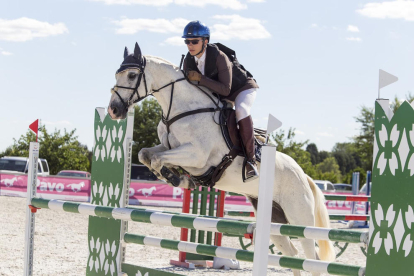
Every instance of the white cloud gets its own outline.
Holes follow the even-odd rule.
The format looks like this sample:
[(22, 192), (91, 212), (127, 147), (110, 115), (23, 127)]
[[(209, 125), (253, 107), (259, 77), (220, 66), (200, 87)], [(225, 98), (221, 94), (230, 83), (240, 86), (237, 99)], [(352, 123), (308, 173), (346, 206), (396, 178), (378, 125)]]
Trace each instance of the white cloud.
[[(252, 18), (245, 18), (238, 15), (217, 15), (212, 17), (220, 21), (227, 21), (229, 24), (215, 24), (210, 27), (211, 35), (214, 40), (223, 40), (238, 39), (245, 40), (269, 38), (271, 35), (262, 24), (260, 20)], [(190, 20), (179, 18), (170, 20), (164, 19), (132, 19), (125, 18), (112, 22), (119, 27), (115, 30), (117, 34), (134, 34), (140, 31), (146, 31), (158, 33), (173, 34), (181, 34), (184, 28)], [(161, 45), (166, 44), (177, 46), (184, 45), (182, 37), (174, 36), (166, 39)]]
[(22, 42), (31, 40), (37, 37), (45, 37), (67, 33), (68, 29), (66, 28), (65, 24), (61, 23), (51, 24), (47, 22), (44, 22), (29, 18), (23, 17), (21, 18), (12, 20), (0, 19), (0, 40), (13, 41), (18, 42)]
[(200, 7), (204, 7), (207, 5), (215, 5), (220, 6), (220, 7), (225, 9), (230, 8), (228, 9), (238, 10), (247, 9), (247, 5), (241, 3), (240, 1), (236, 0), (205, 0), (201, 1), (187, 0), (175, 0), (174, 3), (178, 5), (186, 5)]
[(391, 1), (379, 3), (369, 3), (365, 4), (363, 8), (356, 11), (360, 14), (367, 17), (383, 19), (387, 18), (398, 19), (404, 19), (408, 21), (414, 21), (414, 1), (406, 0), (398, 0), (396, 1)]
[(182, 36), (175, 36), (173, 37), (168, 38), (160, 45), (169, 44), (175, 46), (185, 46), (183, 38), (180, 37)]
[(2, 55), (9, 56), (13, 54), (10, 52), (4, 51), (1, 47), (0, 50), (0, 54)]
[(295, 130), (295, 134), (300, 135), (305, 135), (305, 133), (304, 132), (299, 130)]
[[(141, 5), (154, 6), (158, 7), (167, 6), (173, 3), (177, 5), (184, 6), (188, 5), (189, 6), (204, 7), (207, 5), (213, 5), (220, 6), (221, 8), (237, 10), (247, 9), (247, 5), (242, 3), (238, 0), (205, 0), (201, 1), (187, 0), (90, 0), (97, 2), (102, 2), (108, 5)], [(261, 0), (253, 0), (252, 2), (264, 2)]]
[(346, 40), (351, 41), (360, 42), (363, 40), (359, 37), (347, 37)]
[(353, 25), (349, 25), (348, 24), (347, 31), (352, 32), (360, 32), (358, 27)]
[(262, 24), (260, 20), (252, 18), (245, 18), (238, 15), (217, 15), (212, 18), (219, 20), (226, 21), (230, 21), (228, 25), (222, 24), (215, 24), (211, 27), (212, 32), (211, 36), (216, 40), (229, 40), (234, 38), (244, 40), (263, 39), (272, 37), (271, 35), (265, 28)]
[(108, 5), (140, 5), (155, 6), (159, 7), (162, 6), (166, 6), (174, 2), (172, 1), (174, 0), (92, 0), (90, 1), (98, 2), (102, 2)]
[(317, 28), (319, 26), (315, 23), (313, 23), (312, 25), (311, 23), (311, 28)]
[(116, 33), (121, 34), (134, 34), (140, 31), (146, 31), (160, 33), (181, 33), (190, 20), (179, 18), (171, 20), (163, 19), (130, 19), (126, 18), (119, 21), (112, 21), (121, 28), (116, 29)]
[(267, 1), (265, 0), (249, 0), (246, 2), (257, 3), (263, 3)]
[(326, 132), (321, 132), (317, 133), (318, 136), (327, 137), (334, 137), (334, 135), (330, 133)]

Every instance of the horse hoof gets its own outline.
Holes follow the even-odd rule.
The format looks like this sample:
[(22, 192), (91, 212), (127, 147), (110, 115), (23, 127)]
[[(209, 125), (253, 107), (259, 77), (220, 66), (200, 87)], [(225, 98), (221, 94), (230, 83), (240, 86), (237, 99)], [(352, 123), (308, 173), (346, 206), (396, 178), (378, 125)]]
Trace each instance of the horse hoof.
[(171, 170), (164, 166), (163, 166), (160, 172), (162, 176), (168, 180), (174, 187), (178, 187), (180, 184), (180, 178), (174, 174)]

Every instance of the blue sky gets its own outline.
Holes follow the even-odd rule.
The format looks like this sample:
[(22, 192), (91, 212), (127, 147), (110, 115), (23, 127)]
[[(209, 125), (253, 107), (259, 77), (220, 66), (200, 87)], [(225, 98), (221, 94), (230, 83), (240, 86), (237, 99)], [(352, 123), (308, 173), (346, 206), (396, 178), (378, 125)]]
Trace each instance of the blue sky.
[(211, 42), (221, 42), (236, 50), (240, 62), (254, 75), (260, 87), (252, 113), (256, 126), (266, 127), (267, 115), (271, 113), (283, 122), (283, 129), (296, 128), (297, 140), (309, 140), (317, 144), (320, 150), (331, 150), (336, 142), (345, 142), (358, 133), (358, 124), (354, 121), (362, 105), (373, 106), (378, 90), (378, 70), (382, 69), (399, 77), (399, 81), (381, 90), (382, 98), (404, 97), (409, 91), (414, 92), (414, 1), (350, 1), (328, 0), (312, 1), (208, 0), (204, 1), (184, 0), (70, 0), (18, 1), (0, 1), (0, 80), (1, 86), (0, 151), (11, 145), (13, 140), (26, 132), (30, 123), (39, 118), (49, 131), (65, 128), (71, 130), (75, 128), (80, 141), (91, 148), (93, 144), (93, 124), (94, 108), (108, 105), (111, 88), (115, 81), (114, 74), (122, 60), (124, 46), (131, 48), (137, 40), (144, 54), (159, 56), (178, 64), (186, 48), (180, 37), (183, 28), (188, 21), (199, 19), (212, 29)]

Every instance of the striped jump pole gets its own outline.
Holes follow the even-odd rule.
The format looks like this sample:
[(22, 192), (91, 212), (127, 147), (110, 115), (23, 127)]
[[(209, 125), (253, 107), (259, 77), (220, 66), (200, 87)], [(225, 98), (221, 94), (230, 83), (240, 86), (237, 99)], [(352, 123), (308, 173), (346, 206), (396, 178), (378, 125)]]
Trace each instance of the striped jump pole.
[[(369, 215), (349, 214), (351, 215), (335, 214), (334, 214), (329, 215), (329, 216), (331, 220), (345, 220), (350, 221), (348, 220), (361, 221), (367, 221), (371, 218), (370, 217)], [(254, 212), (246, 211), (225, 211), (225, 214), (231, 216), (250, 217), (255, 217), (255, 213)]]
[[(340, 195), (328, 194), (324, 194), (325, 200), (329, 200), (346, 201), (357, 201), (366, 202), (370, 201), (371, 197), (370, 196), (362, 195)], [(242, 195), (237, 193), (229, 192), (228, 195), (233, 196), (244, 196)]]
[(362, 195), (330, 195), (324, 194), (325, 200), (331, 200), (344, 201), (359, 202), (357, 201), (364, 202), (370, 201), (371, 197), (370, 196)]
[[(183, 214), (179, 215), (141, 210), (130, 208), (117, 208), (105, 206), (100, 206), (83, 203), (67, 202), (59, 200), (51, 200), (40, 198), (33, 198), (31, 202), (34, 207), (81, 214), (98, 217), (155, 224), (160, 225), (209, 231), (235, 235), (253, 234), (256, 224), (252, 222), (235, 221), (231, 220), (206, 218)], [(362, 232), (349, 230), (331, 229), (312, 227), (286, 225), (275, 223), (271, 223), (270, 235), (279, 235), (299, 237), (318, 240), (326, 240), (356, 243), (366, 243), (368, 239), (368, 232)]]
[[(240, 261), (253, 262), (254, 252), (250, 251), (225, 247), (221, 247), (210, 245), (193, 243), (160, 238), (126, 233), (123, 240), (127, 243), (132, 243), (136, 244), (156, 247), (160, 248), (186, 252), (230, 259), (235, 259)], [(365, 267), (329, 262), (274, 255), (268, 255), (268, 265), (303, 270), (311, 272), (324, 273), (335, 275), (362, 276), (365, 275)]]
[(364, 215), (354, 214), (346, 215), (337, 214), (333, 215), (329, 215), (330, 219), (333, 220), (339, 220), (352, 221), (350, 220), (357, 221), (369, 221), (370, 219), (370, 215)]

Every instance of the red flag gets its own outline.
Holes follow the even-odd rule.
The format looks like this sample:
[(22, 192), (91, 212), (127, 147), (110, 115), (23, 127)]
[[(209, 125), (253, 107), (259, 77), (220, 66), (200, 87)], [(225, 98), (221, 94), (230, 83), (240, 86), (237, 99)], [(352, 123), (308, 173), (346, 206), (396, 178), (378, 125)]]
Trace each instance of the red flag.
[(29, 127), (32, 131), (36, 133), (36, 143), (38, 139), (37, 140), (38, 136), (38, 120), (39, 122), (38, 118), (37, 120), (33, 122), (33, 123), (29, 125)]

